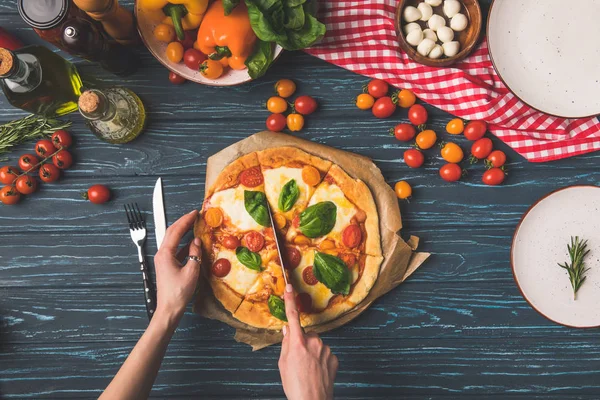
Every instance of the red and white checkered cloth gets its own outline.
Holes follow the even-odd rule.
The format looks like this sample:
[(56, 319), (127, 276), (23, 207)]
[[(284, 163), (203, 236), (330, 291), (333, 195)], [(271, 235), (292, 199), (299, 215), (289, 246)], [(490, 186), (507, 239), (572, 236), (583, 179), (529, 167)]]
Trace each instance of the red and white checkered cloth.
[(307, 52), (326, 61), (366, 76), (383, 79), (397, 87), (411, 89), (421, 100), (467, 120), (484, 120), (488, 122), (490, 131), (528, 160), (534, 162), (551, 161), (593, 151), (600, 149), (600, 124), (596, 118), (574, 119), (557, 118), (534, 110), (522, 102), (507, 89), (494, 70), (489, 55), (486, 40), (466, 59), (448, 68), (434, 68), (415, 63), (399, 48), (395, 30), (395, 15), (397, 0), (327, 0), (321, 2), (320, 18), (327, 26), (327, 34), (319, 45), (307, 50)]

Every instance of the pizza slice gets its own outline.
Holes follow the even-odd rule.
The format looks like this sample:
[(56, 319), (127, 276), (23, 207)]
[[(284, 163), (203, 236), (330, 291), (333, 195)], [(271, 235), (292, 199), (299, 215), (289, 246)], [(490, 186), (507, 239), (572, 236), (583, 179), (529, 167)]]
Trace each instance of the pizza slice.
[(352, 178), (336, 165), (333, 165), (323, 180), (315, 190), (308, 203), (308, 207), (294, 218), (290, 229), (286, 232), (286, 240), (291, 243), (306, 244), (323, 249), (346, 249), (377, 257), (382, 255), (379, 230), (379, 221), (376, 205), (369, 189), (363, 181)]

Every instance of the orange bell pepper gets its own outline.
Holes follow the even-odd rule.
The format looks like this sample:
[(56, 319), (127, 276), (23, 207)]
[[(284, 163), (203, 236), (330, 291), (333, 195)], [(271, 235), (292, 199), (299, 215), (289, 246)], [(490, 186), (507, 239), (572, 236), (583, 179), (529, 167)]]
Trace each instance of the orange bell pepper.
[(246, 68), (245, 61), (252, 54), (255, 43), (257, 39), (251, 26), (247, 8), (242, 1), (229, 15), (225, 16), (223, 5), (221, 0), (217, 0), (210, 6), (203, 19), (198, 32), (197, 44), (199, 49), (211, 59), (218, 60), (225, 66), (229, 66), (234, 69), (241, 70)]

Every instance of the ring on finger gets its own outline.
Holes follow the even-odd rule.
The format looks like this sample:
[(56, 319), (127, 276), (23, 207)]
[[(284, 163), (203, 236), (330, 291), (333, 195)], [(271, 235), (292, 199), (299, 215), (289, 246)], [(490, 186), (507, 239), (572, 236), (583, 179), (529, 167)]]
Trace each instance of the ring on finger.
[(191, 255), (186, 257), (186, 262), (190, 260), (197, 261), (195, 262), (201, 263), (201, 258), (197, 256), (193, 255)]

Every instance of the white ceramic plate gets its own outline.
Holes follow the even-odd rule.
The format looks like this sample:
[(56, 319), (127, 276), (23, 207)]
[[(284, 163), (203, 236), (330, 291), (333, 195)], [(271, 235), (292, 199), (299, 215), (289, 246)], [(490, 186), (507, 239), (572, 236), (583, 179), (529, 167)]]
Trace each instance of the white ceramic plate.
[[(167, 44), (156, 39), (153, 34), (154, 28), (159, 24), (147, 18), (144, 12), (139, 6), (137, 0), (134, 7), (137, 22), (138, 30), (145, 45), (155, 58), (168, 69), (189, 80), (194, 82), (212, 86), (234, 86), (253, 80), (248, 74), (247, 70), (238, 70), (228, 69), (222, 76), (217, 79), (209, 79), (205, 77), (199, 72), (186, 67), (184, 63), (174, 63), (167, 59), (165, 53)], [(274, 50), (274, 59), (277, 59), (283, 50), (278, 44)]]
[(487, 33), (490, 53), (497, 73), (513, 93), (527, 104), (545, 113), (570, 118), (592, 116), (600, 114), (600, 46), (596, 43), (600, 37), (600, 24), (597, 19), (600, 14), (600, 0), (495, 0), (490, 10)]
[[(572, 186), (555, 192), (537, 202), (524, 216), (514, 235), (511, 253), (511, 261), (515, 280), (525, 298), (535, 310), (554, 322), (572, 327), (583, 328), (600, 326), (600, 187), (590, 186)], [(556, 264), (570, 260), (566, 249), (572, 235), (588, 240), (588, 248), (592, 251), (586, 258), (586, 266), (590, 268), (586, 275), (586, 280), (577, 293), (577, 300), (573, 299), (573, 291), (566, 271)]]

